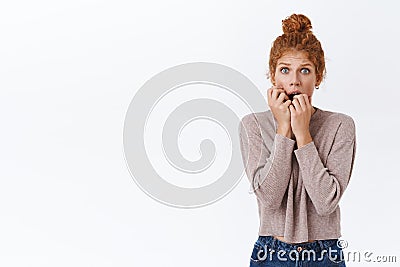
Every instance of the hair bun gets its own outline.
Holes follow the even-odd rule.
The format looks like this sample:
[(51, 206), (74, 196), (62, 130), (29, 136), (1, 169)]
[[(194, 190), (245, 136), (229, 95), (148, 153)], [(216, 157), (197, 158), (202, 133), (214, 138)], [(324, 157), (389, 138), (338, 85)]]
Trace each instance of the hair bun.
[(305, 15), (299, 14), (292, 14), (292, 15), (288, 17), (284, 20), (282, 20), (282, 27), (284, 34), (287, 34), (297, 32), (311, 32), (312, 27), (311, 22)]

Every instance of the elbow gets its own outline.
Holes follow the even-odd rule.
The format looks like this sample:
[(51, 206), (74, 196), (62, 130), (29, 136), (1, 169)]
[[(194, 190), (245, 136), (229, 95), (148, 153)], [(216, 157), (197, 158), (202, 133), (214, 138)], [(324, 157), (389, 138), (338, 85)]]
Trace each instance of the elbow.
[(282, 200), (281, 198), (279, 202), (279, 198), (275, 197), (271, 197), (271, 194), (267, 194), (262, 190), (259, 189), (255, 191), (255, 193), (257, 197), (259, 202), (261, 202), (264, 208), (268, 210), (277, 210), (281, 205)]
[(341, 191), (339, 187), (337, 185), (336, 190), (330, 190), (328, 194), (324, 194), (324, 195), (317, 199), (315, 207), (317, 214), (321, 216), (327, 216), (333, 213), (337, 210), (340, 198), (341, 198)]
[(320, 205), (315, 206), (316, 211), (318, 215), (323, 216), (327, 216), (335, 212), (338, 206), (338, 203), (335, 203), (332, 202), (328, 203), (320, 203)]
[(254, 192), (256, 195), (257, 199), (260, 204), (262, 204), (263, 208), (270, 210), (276, 210), (280, 208), (283, 201), (284, 195), (286, 191), (286, 189), (284, 186), (280, 185), (271, 186), (271, 182), (269, 182), (267, 178), (262, 179), (262, 180), (258, 178), (253, 180), (261, 181), (259, 184), (258, 182), (256, 187), (254, 187)]
[(264, 207), (268, 210), (277, 210), (280, 206), (281, 203), (279, 203), (276, 201), (269, 201), (271, 200), (265, 201), (264, 199), (263, 203)]

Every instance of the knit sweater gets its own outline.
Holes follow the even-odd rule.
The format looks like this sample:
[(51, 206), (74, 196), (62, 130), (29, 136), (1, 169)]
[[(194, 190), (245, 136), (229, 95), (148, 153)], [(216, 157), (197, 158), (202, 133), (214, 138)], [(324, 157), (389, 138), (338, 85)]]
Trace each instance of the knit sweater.
[(245, 115), (239, 123), (240, 146), (246, 174), (250, 182), (250, 193), (255, 193), (257, 201), (260, 222), (258, 235), (263, 236), (273, 235), (283, 236), (286, 242), (295, 243), (307, 242), (309, 240), (319, 240), (341, 238), (340, 213), (339, 202), (349, 182), (352, 172), (356, 149), (356, 137), (354, 121), (349, 115), (323, 110), (315, 107), (317, 111), (311, 116), (309, 128), (312, 141), (301, 148), (297, 148), (296, 141), (276, 133), (277, 127), (277, 122), (270, 110)]

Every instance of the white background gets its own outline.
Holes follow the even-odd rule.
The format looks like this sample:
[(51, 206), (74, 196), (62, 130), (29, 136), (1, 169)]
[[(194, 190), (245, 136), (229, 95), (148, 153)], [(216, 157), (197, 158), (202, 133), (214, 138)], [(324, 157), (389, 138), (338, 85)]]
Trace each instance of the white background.
[[(141, 191), (129, 174), (124, 159), (122, 143), (122, 131), (126, 110), (136, 91), (152, 76), (169, 67), (193, 61), (215, 62), (234, 68), (249, 77), (264, 94), (270, 84), (265, 75), (271, 42), (281, 33), (281, 20), (294, 12), (309, 15), (314, 27), (314, 32), (323, 44), (327, 60), (327, 78), (313, 98), (314, 105), (323, 109), (341, 112), (352, 116), (356, 123), (358, 148), (355, 168), (350, 184), (341, 201), (342, 219), (342, 238), (348, 241), (350, 250), (371, 251), (376, 255), (396, 255), (399, 263), (399, 218), (398, 133), (400, 127), (398, 107), (400, 84), (398, 8), (396, 1), (150, 1), (81, 1), (3, 1), (0, 10), (0, 266), (247, 266), (258, 229), (258, 216), (255, 196), (247, 193), (248, 183), (245, 177), (227, 197), (212, 205), (197, 209), (177, 209), (160, 204)], [(380, 265), (371, 263), (367, 266), (396, 266), (393, 262)], [(188, 145), (198, 152), (198, 140), (193, 144)], [(350, 266), (366, 266), (362, 263), (346, 263)]]

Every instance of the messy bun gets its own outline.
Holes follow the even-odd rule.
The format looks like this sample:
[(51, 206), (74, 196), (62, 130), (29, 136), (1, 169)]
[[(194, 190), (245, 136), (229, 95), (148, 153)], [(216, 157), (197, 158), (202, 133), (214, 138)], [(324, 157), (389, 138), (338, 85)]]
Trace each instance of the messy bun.
[(304, 32), (311, 31), (312, 27), (311, 22), (307, 17), (301, 14), (294, 14), (289, 17), (288, 17), (284, 20), (282, 20), (282, 27), (284, 34), (288, 34), (296, 32)]
[(271, 77), (273, 80), (278, 59), (284, 55), (284, 53), (292, 50), (306, 52), (310, 61), (314, 63), (316, 70), (317, 83), (319, 84), (322, 80), (325, 73), (325, 66), (324, 53), (320, 43), (311, 30), (312, 26), (310, 19), (302, 14), (292, 14), (292, 15), (283, 20), (282, 23), (283, 35), (277, 37), (272, 46), (270, 53), (269, 65)]

